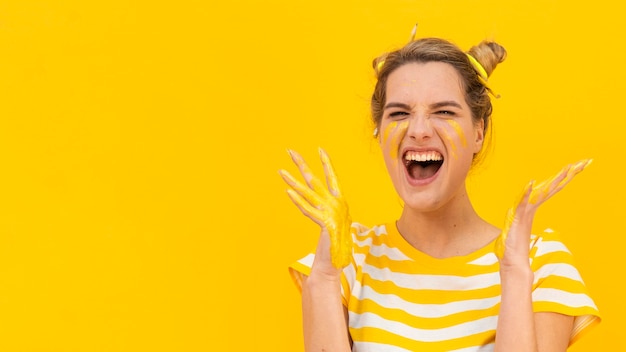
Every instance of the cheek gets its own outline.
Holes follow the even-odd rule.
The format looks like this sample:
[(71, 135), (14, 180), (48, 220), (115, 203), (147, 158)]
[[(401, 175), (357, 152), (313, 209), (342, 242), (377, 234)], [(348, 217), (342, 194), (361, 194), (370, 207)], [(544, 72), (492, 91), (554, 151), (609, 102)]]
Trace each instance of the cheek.
[(464, 132), (461, 126), (457, 121), (451, 120), (445, 120), (435, 126), (435, 128), (439, 134), (450, 147), (449, 151), (453, 159), (458, 159), (460, 153), (467, 149), (467, 140)]
[(389, 156), (393, 160), (397, 160), (399, 156), (399, 150), (400, 144), (402, 140), (406, 134), (408, 127), (408, 121), (400, 121), (402, 122), (393, 121), (386, 126), (381, 137), (381, 147), (384, 154)]
[(467, 148), (467, 142), (464, 131), (463, 130), (461, 126), (457, 121), (453, 120), (448, 120), (447, 122), (452, 128), (458, 136), (460, 141), (463, 148)]

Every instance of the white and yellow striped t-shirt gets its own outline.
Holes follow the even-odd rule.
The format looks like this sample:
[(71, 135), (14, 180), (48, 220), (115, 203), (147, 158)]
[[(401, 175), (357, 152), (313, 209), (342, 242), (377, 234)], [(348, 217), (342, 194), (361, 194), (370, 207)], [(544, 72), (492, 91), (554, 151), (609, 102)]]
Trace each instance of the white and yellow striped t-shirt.
[[(463, 351), (493, 351), (500, 301), (499, 263), (493, 251), (493, 243), (469, 255), (442, 259), (433, 258), (417, 250), (404, 240), (393, 224), (374, 227), (370, 229), (355, 223), (356, 230), (352, 262), (343, 270), (342, 285), (343, 301), (349, 312), (349, 328), (354, 351)], [(535, 274), (532, 297), (534, 312), (555, 312), (576, 317), (570, 343), (574, 342), (583, 331), (600, 321), (599, 313), (573, 263), (572, 254), (552, 231), (548, 230), (538, 236), (532, 235), (530, 256), (532, 269)], [(300, 289), (302, 275), (309, 275), (314, 254), (310, 254), (291, 266), (290, 273)]]

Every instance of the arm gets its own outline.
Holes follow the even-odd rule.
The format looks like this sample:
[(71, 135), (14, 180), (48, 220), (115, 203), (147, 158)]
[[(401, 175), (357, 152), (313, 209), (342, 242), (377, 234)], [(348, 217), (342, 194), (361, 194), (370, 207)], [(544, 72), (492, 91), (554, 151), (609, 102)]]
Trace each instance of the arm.
[(519, 352), (550, 352), (565, 351), (568, 345), (573, 322), (573, 317), (552, 313), (533, 313), (532, 302), (532, 288), (534, 276), (529, 263), (530, 234), (535, 213), (540, 205), (559, 191), (590, 163), (583, 161), (576, 164), (567, 166), (558, 174), (552, 178), (535, 186), (533, 181), (525, 189), (521, 197), (509, 211), (501, 236), (496, 242), (496, 253), (500, 260), (501, 294), (501, 304), (496, 335), (496, 342), (495, 351)]
[(315, 258), (310, 275), (303, 280), (302, 293), (302, 305), (305, 351), (350, 351), (349, 335), (347, 326), (347, 308), (343, 306), (341, 294), (341, 270), (332, 266), (330, 258), (326, 257), (329, 252), (330, 237), (327, 232), (322, 231)]
[(575, 317), (549, 312), (543, 312), (533, 313), (532, 302), (532, 273), (529, 269), (517, 272), (511, 271), (501, 273), (502, 283), (502, 299), (496, 335), (496, 346), (495, 351), (529, 351), (552, 352), (563, 352), (567, 350)]
[(341, 194), (335, 174), (327, 154), (320, 148), (320, 155), (326, 176), (327, 188), (313, 174), (301, 156), (294, 152), (289, 153), (305, 179), (306, 185), (298, 181), (286, 171), (280, 170), (281, 176), (290, 187), (287, 192), (290, 198), (303, 214), (320, 226), (321, 233), (310, 275), (302, 281), (302, 301), (305, 351), (350, 351), (349, 335), (347, 325), (347, 311), (342, 303), (341, 288), (341, 269), (350, 263), (352, 252), (351, 222), (346, 201)]

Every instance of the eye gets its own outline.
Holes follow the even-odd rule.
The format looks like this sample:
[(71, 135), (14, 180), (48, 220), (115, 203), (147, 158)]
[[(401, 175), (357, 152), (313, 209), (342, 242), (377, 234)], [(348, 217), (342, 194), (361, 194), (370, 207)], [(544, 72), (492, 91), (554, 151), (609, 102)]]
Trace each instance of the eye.
[(389, 114), (390, 119), (391, 118), (401, 118), (409, 115), (409, 113), (404, 111), (394, 111)]
[(455, 111), (449, 110), (436, 110), (432, 115), (442, 119), (450, 119), (455, 118), (459, 116)]

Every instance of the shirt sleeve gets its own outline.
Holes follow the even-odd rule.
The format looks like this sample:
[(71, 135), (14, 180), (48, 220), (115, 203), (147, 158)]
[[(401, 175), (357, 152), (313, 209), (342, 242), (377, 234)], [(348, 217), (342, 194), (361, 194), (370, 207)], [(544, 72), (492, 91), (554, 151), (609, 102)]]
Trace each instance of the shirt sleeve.
[[(310, 275), (311, 269), (315, 254), (311, 253), (290, 265), (289, 272), (294, 283), (300, 292), (302, 292), (302, 287), (304, 278)], [(351, 264), (344, 268), (341, 277), (341, 285), (342, 303), (346, 308), (348, 305), (348, 298), (350, 295), (350, 286), (348, 279), (349, 273), (353, 271), (353, 265)]]
[[(302, 286), (304, 278), (310, 275), (311, 270), (315, 257), (315, 253), (309, 253), (309, 254), (290, 265), (289, 270), (290, 275), (294, 283), (300, 292), (302, 292)], [(354, 251), (353, 253), (351, 263), (343, 269), (341, 279), (341, 285), (342, 301), (344, 306), (348, 307), (348, 299), (351, 294), (351, 288), (353, 287), (355, 279), (357, 265), (355, 261)], [(351, 231), (353, 237), (353, 241), (356, 241), (356, 234), (370, 230), (359, 223), (353, 223), (352, 228), (357, 231)]]
[(551, 230), (547, 230), (536, 238), (531, 251), (531, 267), (535, 274), (532, 297), (533, 301), (533, 308), (535, 312), (554, 312), (575, 317), (570, 340), (570, 346), (593, 326), (600, 322), (601, 318), (597, 307), (589, 293), (578, 270), (575, 266), (572, 254), (556, 233)]

